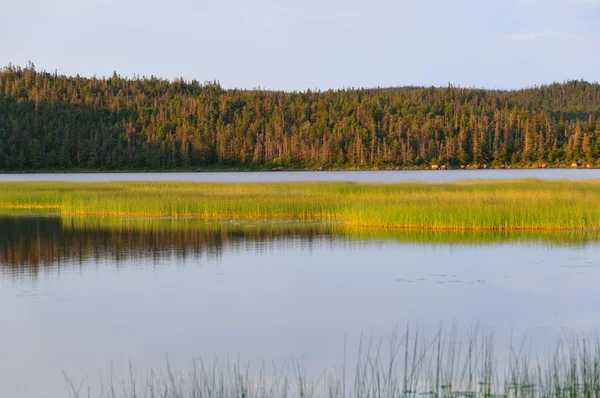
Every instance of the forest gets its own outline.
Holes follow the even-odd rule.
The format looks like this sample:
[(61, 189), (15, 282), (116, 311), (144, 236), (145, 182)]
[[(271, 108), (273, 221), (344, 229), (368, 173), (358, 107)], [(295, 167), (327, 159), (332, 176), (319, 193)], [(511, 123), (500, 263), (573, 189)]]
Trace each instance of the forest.
[(356, 88), (321, 91), (286, 92), (257, 89), (224, 89), (218, 81), (168, 80), (155, 77), (122, 77), (116, 73), (106, 78), (61, 75), (56, 72), (38, 71), (33, 63), (23, 67), (10, 65), (0, 69), (0, 170), (88, 170), (248, 169), (386, 169), (510, 167), (543, 167), (600, 166), (600, 84), (577, 80), (509, 91), (446, 86), (441, 87)]

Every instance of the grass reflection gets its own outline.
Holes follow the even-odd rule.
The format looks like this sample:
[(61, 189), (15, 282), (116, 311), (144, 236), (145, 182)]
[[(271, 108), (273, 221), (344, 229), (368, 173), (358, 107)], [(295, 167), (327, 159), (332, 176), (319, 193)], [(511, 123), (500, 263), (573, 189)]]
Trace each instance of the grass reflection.
[(600, 240), (599, 231), (467, 231), (413, 230), (354, 228), (335, 221), (323, 222), (235, 220), (206, 220), (194, 218), (138, 218), (71, 216), (60, 216), (52, 213), (32, 214), (29, 210), (0, 215), (0, 266), (8, 273), (15, 275), (27, 275), (35, 277), (42, 268), (50, 270), (91, 261), (109, 260), (113, 263), (134, 259), (148, 259), (150, 263), (169, 258), (219, 258), (226, 251), (252, 251), (257, 253), (290, 245), (298, 247), (310, 247), (316, 244), (325, 245), (352, 246), (370, 243), (384, 242), (401, 244), (473, 246), (490, 245), (544, 245), (550, 247), (570, 246), (579, 247), (598, 244)]

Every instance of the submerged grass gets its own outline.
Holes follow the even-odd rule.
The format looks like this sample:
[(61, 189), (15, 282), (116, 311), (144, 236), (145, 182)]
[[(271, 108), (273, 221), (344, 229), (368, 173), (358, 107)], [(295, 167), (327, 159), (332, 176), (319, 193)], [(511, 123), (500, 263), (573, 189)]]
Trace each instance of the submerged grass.
[(346, 182), (284, 183), (200, 183), (166, 182), (66, 183), (0, 183), (0, 208), (53, 209), (64, 215), (92, 215), (134, 217), (196, 217), (230, 219), (273, 220), (333, 220), (356, 227), (451, 230), (583, 230), (600, 228), (600, 181), (561, 181), (516, 180), (512, 181), (477, 181), (434, 184), (418, 183), (383, 184), (362, 184)]
[(267, 365), (264, 361), (256, 368), (245, 362), (195, 359), (185, 374), (167, 365), (166, 370), (141, 375), (130, 365), (128, 376), (121, 378), (112, 373), (94, 389), (87, 382), (75, 383), (66, 376), (70, 398), (96, 397), (109, 398), (137, 397), (142, 398), (284, 398), (288, 397), (309, 398), (414, 398), (418, 397), (463, 398), (521, 397), (526, 398), (590, 398), (600, 396), (600, 339), (596, 336), (582, 336), (564, 337), (543, 356), (529, 354), (522, 341), (510, 344), (505, 352), (498, 351), (494, 333), (478, 326), (472, 329), (466, 334), (459, 334), (455, 325), (448, 332), (441, 329), (431, 338), (420, 331), (408, 328), (402, 334), (396, 329), (388, 339), (362, 338), (355, 360), (347, 364), (345, 348), (342, 362), (339, 367), (319, 372), (307, 370), (302, 360), (293, 357), (281, 364)]

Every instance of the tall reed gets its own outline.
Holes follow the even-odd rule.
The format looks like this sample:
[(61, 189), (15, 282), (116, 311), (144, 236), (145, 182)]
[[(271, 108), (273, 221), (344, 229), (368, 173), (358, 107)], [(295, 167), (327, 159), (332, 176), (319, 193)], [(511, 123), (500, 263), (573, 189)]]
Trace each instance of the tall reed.
[(466, 334), (459, 334), (455, 325), (447, 330), (440, 329), (432, 338), (418, 329), (407, 328), (403, 333), (397, 329), (386, 339), (365, 338), (360, 345), (354, 361), (347, 363), (345, 349), (342, 363), (337, 367), (318, 372), (306, 368), (302, 360), (292, 357), (280, 364), (267, 365), (263, 360), (256, 369), (243, 361), (219, 360), (207, 361), (201, 358), (193, 360), (187, 372), (176, 370), (168, 362), (165, 370), (139, 375), (130, 364), (130, 373), (124, 377), (117, 377), (112, 373), (96, 386), (75, 382), (66, 376), (70, 398), (96, 397), (109, 398), (188, 398), (283, 398), (287, 397), (310, 398), (362, 398), (471, 397), (476, 398), (509, 397), (537, 398), (546, 397), (569, 398), (590, 398), (600, 396), (600, 339), (596, 336), (572, 336), (558, 341), (545, 359), (527, 354), (521, 342), (507, 346), (508, 362), (501, 364), (498, 359), (498, 346), (493, 332), (478, 326)]

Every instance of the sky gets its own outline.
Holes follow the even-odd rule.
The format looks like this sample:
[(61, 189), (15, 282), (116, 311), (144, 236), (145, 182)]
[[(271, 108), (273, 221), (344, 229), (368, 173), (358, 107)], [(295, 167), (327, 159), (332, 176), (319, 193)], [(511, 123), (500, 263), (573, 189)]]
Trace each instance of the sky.
[(122, 76), (154, 76), (171, 79), (182, 77), (187, 80), (218, 80), (224, 87), (296, 90), (354, 87), (425, 86), (456, 86), (513, 89), (574, 79), (600, 81), (600, 0), (209, 0), (0, 0), (0, 65), (26, 65), (29, 60), (38, 68), (69, 75), (108, 77), (115, 71)]

